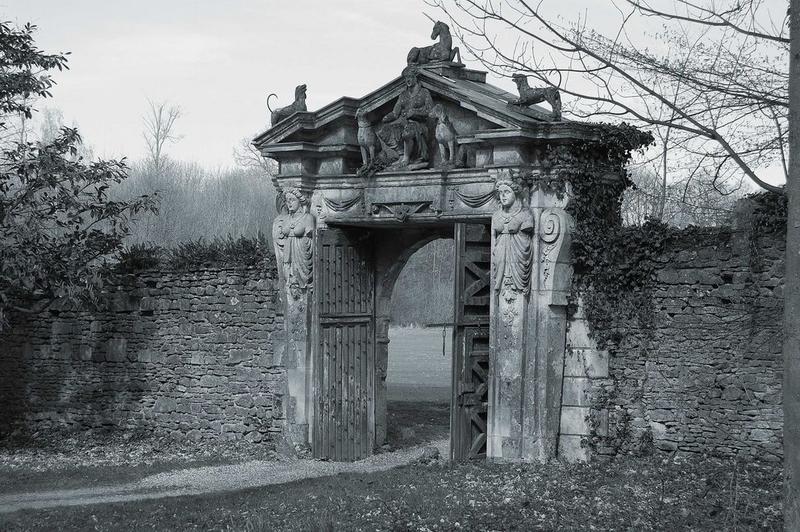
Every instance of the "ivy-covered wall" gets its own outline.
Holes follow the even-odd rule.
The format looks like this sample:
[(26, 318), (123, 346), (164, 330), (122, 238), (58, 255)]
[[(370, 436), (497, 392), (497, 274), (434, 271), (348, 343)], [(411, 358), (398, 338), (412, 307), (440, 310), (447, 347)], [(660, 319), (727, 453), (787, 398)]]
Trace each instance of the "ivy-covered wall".
[[(275, 351), (283, 335), (282, 316), (276, 316), (275, 264), (241, 266), (188, 263), (181, 269), (174, 253), (169, 264), (158, 260), (152, 251), (130, 262), (149, 268), (135, 273), (117, 274), (97, 308), (82, 311), (55, 306), (35, 316), (18, 315), (12, 318), (12, 328), (0, 336), (0, 432), (21, 428), (32, 431), (50, 427), (73, 429), (104, 428), (151, 431), (196, 439), (247, 439), (253, 441), (272, 441), (282, 430), (285, 373)], [(200, 246), (203, 254), (208, 255), (209, 246)]]
[[(586, 278), (577, 282), (575, 311), (568, 336), (569, 350), (565, 372), (561, 443), (565, 451), (580, 455), (590, 451), (601, 454), (662, 450), (779, 460), (782, 453), (782, 411), (781, 406), (783, 281), (785, 246), (780, 199), (761, 197), (741, 204), (734, 228), (691, 228), (680, 231), (658, 225), (620, 230), (614, 238), (627, 238), (637, 244), (617, 260), (618, 270), (586, 276), (596, 283), (608, 282), (607, 286), (586, 287)], [(606, 247), (624, 249), (628, 242), (608, 242)]]

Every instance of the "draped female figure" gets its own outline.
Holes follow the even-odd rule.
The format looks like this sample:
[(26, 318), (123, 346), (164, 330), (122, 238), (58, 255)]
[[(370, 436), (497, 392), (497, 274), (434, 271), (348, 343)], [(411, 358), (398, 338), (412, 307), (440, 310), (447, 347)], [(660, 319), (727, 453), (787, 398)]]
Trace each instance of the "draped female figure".
[(532, 237), (534, 226), (532, 214), (523, 205), (518, 197), (521, 187), (509, 179), (501, 179), (496, 182), (495, 189), (502, 208), (492, 215), (492, 230), (494, 241), (492, 261), (495, 269), (493, 288), (497, 291), (510, 289), (525, 294), (530, 293), (533, 248)]
[(287, 213), (278, 215), (273, 225), (273, 240), (279, 271), (294, 297), (298, 297), (300, 290), (304, 290), (311, 284), (313, 260), (313, 233), (315, 226), (314, 216), (308, 212), (308, 200), (299, 189), (290, 189), (285, 192)]

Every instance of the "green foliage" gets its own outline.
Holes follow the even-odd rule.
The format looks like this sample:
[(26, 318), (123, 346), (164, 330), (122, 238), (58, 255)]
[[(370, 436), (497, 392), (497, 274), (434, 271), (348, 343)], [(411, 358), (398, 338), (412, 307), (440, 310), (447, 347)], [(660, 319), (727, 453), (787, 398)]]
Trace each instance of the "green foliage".
[[(47, 143), (18, 142), (3, 150), (0, 160), (0, 313), (0, 329), (6, 322), (9, 309), (28, 310), (59, 298), (72, 302), (92, 300), (108, 273), (104, 259), (121, 248), (123, 239), (129, 232), (132, 217), (143, 212), (155, 212), (153, 197), (144, 195), (123, 201), (112, 201), (108, 195), (110, 185), (122, 183), (126, 176), (125, 161), (95, 161), (87, 164), (79, 155), (80, 137), (76, 129), (62, 128), (60, 134)], [(33, 26), (16, 29), (0, 22), (0, 64), (4, 68), (0, 86), (0, 112), (4, 118), (14, 115), (32, 116), (26, 99), (32, 95), (47, 96), (53, 83), (46, 70), (65, 68), (65, 56), (43, 54), (34, 46), (32, 36)]]
[[(0, 79), (0, 115), (4, 116), (19, 114), (32, 119), (32, 110), (26, 100), (32, 96), (47, 97), (51, 96), (50, 89), (55, 83), (46, 72), (55, 69), (60, 71), (67, 68), (66, 54), (45, 54), (36, 47), (32, 36), (36, 29), (35, 25), (27, 24), (20, 29), (7, 22), (0, 22)], [(0, 122), (0, 127), (4, 126), (5, 122)]]
[(118, 262), (116, 266), (118, 270), (126, 272), (132, 272), (158, 268), (162, 264), (164, 249), (152, 243), (137, 243), (122, 249), (119, 253)]
[[(649, 305), (642, 305), (649, 298), (647, 294), (655, 260), (669, 237), (670, 231), (667, 225), (651, 219), (641, 226), (623, 227), (621, 215), (622, 193), (632, 184), (625, 167), (633, 152), (644, 150), (653, 143), (652, 135), (624, 123), (619, 125), (604, 124), (600, 127), (599, 140), (582, 143), (569, 153), (571, 198), (567, 209), (576, 221), (576, 229), (573, 234), (572, 249), (575, 276), (573, 286), (573, 297), (581, 296), (592, 331), (600, 348), (606, 348), (619, 334), (617, 326), (621, 316), (629, 316), (632, 310), (637, 311), (640, 323), (650, 322)], [(609, 172), (622, 178), (611, 179), (607, 177)]]
[(235, 239), (231, 236), (209, 240), (200, 239), (181, 243), (174, 247), (164, 248), (151, 243), (131, 245), (120, 252), (116, 270), (128, 273), (149, 269), (165, 269), (186, 271), (213, 266), (220, 267), (254, 267), (274, 264), (274, 257), (269, 242), (263, 233), (254, 237), (243, 236)]
[(748, 196), (749, 200), (753, 202), (752, 226), (752, 230), (755, 235), (762, 234), (767, 234), (777, 232), (784, 232), (786, 229), (788, 203), (786, 194), (780, 194), (767, 191), (754, 194)]
[(609, 171), (620, 171), (624, 174), (626, 185), (630, 183), (627, 179), (628, 175), (624, 168), (633, 153), (642, 153), (655, 142), (652, 134), (625, 123), (618, 124), (597, 123), (592, 124), (596, 137), (585, 141), (566, 144), (549, 145), (542, 164), (548, 174), (558, 176), (566, 180), (572, 181), (576, 175), (587, 174), (595, 174), (602, 176)]

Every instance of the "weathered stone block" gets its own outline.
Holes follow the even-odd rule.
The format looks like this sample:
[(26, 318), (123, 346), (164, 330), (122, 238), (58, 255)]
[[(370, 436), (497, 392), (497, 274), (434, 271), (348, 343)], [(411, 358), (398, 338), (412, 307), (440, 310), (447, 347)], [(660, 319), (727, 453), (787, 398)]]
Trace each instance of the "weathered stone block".
[(109, 361), (121, 362), (127, 359), (127, 340), (124, 338), (113, 338), (108, 340), (106, 347), (106, 359)]
[(559, 436), (558, 451), (558, 455), (563, 459), (570, 463), (581, 462), (586, 462), (589, 458), (589, 453), (582, 443), (585, 437), (584, 436), (568, 435), (563, 434)]
[(235, 400), (235, 405), (239, 407), (246, 408), (251, 408), (254, 404), (252, 397), (248, 395), (239, 395)]
[(178, 407), (176, 399), (161, 397), (156, 400), (156, 401), (153, 407), (153, 411), (160, 413), (170, 413), (176, 411)]
[(226, 363), (232, 365), (247, 361), (252, 360), (254, 354), (254, 350), (250, 349), (240, 349), (236, 350), (233, 350), (230, 352)]
[(603, 378), (608, 377), (609, 373), (608, 351), (599, 351), (595, 349), (587, 349), (567, 348), (565, 355), (565, 362), (564, 377), (582, 377)]
[(580, 407), (564, 406), (561, 410), (561, 416), (560, 433), (563, 435), (590, 435), (590, 428), (588, 422), (588, 417), (591, 410), (587, 407)]
[(211, 375), (203, 375), (200, 379), (200, 385), (206, 387), (214, 387), (223, 385), (227, 381), (222, 377)]
[(596, 348), (596, 344), (593, 339), (590, 338), (590, 332), (588, 321), (585, 319), (574, 319), (568, 322), (567, 338), (566, 343), (568, 347), (581, 348)]
[(562, 405), (569, 406), (589, 406), (590, 400), (589, 393), (591, 386), (591, 380), (586, 377), (564, 377), (563, 381), (562, 400)]

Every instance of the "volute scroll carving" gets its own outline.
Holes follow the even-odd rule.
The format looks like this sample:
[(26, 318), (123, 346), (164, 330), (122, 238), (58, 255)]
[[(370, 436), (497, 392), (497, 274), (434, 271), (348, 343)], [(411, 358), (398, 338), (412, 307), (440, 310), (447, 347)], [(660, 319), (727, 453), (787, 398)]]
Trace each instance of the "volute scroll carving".
[(554, 209), (550, 208), (545, 210), (542, 214), (540, 221), (540, 238), (547, 244), (552, 244), (557, 241), (562, 234), (561, 226), (562, 226), (561, 214)]
[(551, 207), (544, 210), (541, 214), (539, 236), (542, 242), (539, 261), (541, 274), (541, 289), (551, 294), (550, 304), (565, 305), (570, 287), (572, 268), (568, 257), (571, 243), (571, 235), (574, 228), (574, 222), (571, 217), (564, 209)]

